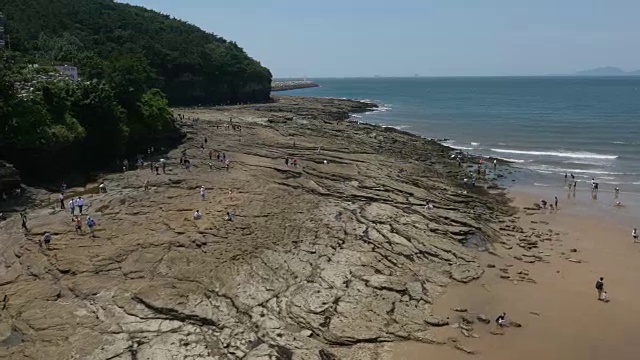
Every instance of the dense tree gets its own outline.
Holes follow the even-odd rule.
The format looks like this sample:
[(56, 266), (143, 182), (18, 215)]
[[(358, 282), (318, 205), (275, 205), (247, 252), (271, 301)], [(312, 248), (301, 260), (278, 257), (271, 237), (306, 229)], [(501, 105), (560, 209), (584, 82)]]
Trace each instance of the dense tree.
[[(139, 7), (119, 3), (109, 0), (0, 0), (0, 10), (7, 18), (6, 30), (11, 39), (11, 46), (39, 63), (54, 64), (74, 64), (80, 67), (81, 75), (89, 79), (102, 78), (103, 74), (129, 60), (142, 64), (136, 57), (143, 57), (153, 76), (145, 78), (140, 85), (148, 90), (156, 87), (163, 91), (172, 105), (224, 104), (231, 103), (269, 101), (272, 73), (248, 56), (236, 43), (227, 41), (185, 22)], [(134, 54), (128, 60), (126, 54)]]
[(96, 170), (118, 159), (142, 152), (149, 146), (157, 147), (180, 138), (180, 133), (174, 122), (174, 118), (165, 95), (158, 89), (148, 89), (144, 79), (153, 78), (145, 58), (137, 56), (123, 56), (107, 64), (103, 72), (106, 76), (104, 80), (82, 81), (72, 81), (58, 73), (54, 68), (45, 66), (28, 66), (19, 54), (4, 51), (0, 55), (0, 158), (11, 161), (27, 177), (39, 180), (58, 180), (61, 173)]

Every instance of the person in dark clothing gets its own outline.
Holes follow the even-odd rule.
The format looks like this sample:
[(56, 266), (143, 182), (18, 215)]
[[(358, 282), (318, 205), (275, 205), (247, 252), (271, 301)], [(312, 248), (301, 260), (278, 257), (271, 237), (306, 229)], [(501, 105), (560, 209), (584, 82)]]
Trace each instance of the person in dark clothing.
[(558, 200), (557, 196), (554, 196), (554, 202), (556, 211), (558, 208)]
[(602, 301), (603, 300), (604, 286), (604, 278), (602, 277), (601, 276), (597, 282), (596, 281), (595, 287), (597, 291), (598, 295), (598, 300)]
[(502, 314), (497, 317), (495, 321), (496, 323), (499, 327), (504, 327), (506, 324), (506, 319), (505, 321), (506, 315), (507, 314), (503, 312)]
[(29, 229), (28, 231), (27, 220), (28, 220), (27, 217), (26, 213), (22, 212), (20, 213), (21, 219), (21, 226), (24, 231), (28, 233)]
[(50, 232), (46, 231), (40, 244), (41, 248), (43, 245), (45, 249), (49, 250), (49, 246), (52, 239)]

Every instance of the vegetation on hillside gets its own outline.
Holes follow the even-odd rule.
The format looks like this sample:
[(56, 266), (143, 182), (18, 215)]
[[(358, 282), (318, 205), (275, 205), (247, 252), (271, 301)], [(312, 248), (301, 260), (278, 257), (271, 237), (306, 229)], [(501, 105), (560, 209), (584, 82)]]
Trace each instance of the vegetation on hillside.
[[(268, 101), (270, 96), (271, 73), (247, 55), (237, 44), (205, 32), (194, 26), (147, 9), (106, 0), (0, 0), (0, 11), (6, 18), (5, 32), (9, 38), (10, 49), (0, 50), (0, 158), (12, 162), (27, 179), (62, 181), (69, 172), (95, 170), (136, 154), (146, 153), (148, 147), (160, 148), (180, 138), (170, 106), (211, 105)], [(80, 81), (72, 81), (59, 74), (54, 65), (73, 65), (79, 68)]]
[(115, 66), (105, 74), (105, 80), (73, 81), (58, 73), (56, 69), (42, 66), (34, 67), (26, 63), (17, 52), (0, 51), (0, 158), (13, 162), (27, 177), (42, 180), (56, 180), (65, 177), (64, 173), (71, 171), (86, 171), (98, 169), (118, 159), (140, 153), (145, 153), (147, 147), (164, 145), (167, 141), (178, 140), (180, 135), (166, 97), (160, 90), (146, 87), (137, 81), (145, 74), (139, 70), (144, 67), (143, 59), (133, 59), (129, 62)]
[(144, 8), (114, 2), (110, 0), (0, 0), (0, 10), (7, 19), (6, 31), (9, 36), (12, 49), (30, 57), (32, 61), (44, 64), (66, 64), (79, 66), (82, 77), (86, 79), (101, 79), (116, 68), (131, 61), (145, 59), (149, 72), (139, 79), (141, 87), (158, 88), (164, 92), (172, 105), (227, 104), (268, 101), (270, 95), (271, 73), (245, 53), (237, 44), (208, 33), (190, 24)]

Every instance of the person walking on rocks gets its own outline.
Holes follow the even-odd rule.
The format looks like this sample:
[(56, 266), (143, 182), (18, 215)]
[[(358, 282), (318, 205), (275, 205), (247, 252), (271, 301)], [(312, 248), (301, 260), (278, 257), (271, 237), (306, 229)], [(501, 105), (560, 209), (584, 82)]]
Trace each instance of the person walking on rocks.
[(144, 181), (144, 191), (149, 191), (150, 188), (149, 181), (148, 179)]
[(632, 236), (633, 240), (634, 243), (638, 242), (639, 233), (638, 232), (637, 228), (634, 228), (632, 232)]
[(75, 230), (77, 234), (81, 234), (83, 233), (82, 228), (82, 222), (80, 216), (76, 216), (78, 217), (75, 217)]
[(598, 295), (598, 300), (602, 301), (603, 300), (604, 286), (604, 278), (602, 277), (601, 276), (597, 282), (596, 281), (595, 287), (597, 291)]
[(82, 197), (78, 197), (77, 201), (77, 205), (79, 210), (79, 214), (82, 215), (84, 203), (84, 199)]
[(52, 236), (50, 232), (49, 231), (45, 231), (45, 233), (40, 243), (40, 247), (43, 247), (47, 250), (49, 250), (51, 241), (52, 241)]
[(87, 220), (87, 225), (88, 227), (92, 238), (95, 238), (95, 234), (94, 233), (96, 225), (96, 224), (95, 220), (91, 217), (88, 217)]
[(205, 201), (206, 200), (206, 196), (205, 187), (203, 186), (201, 186), (200, 191), (200, 196), (202, 201)]
[(75, 203), (74, 199), (71, 199), (68, 205), (69, 205), (69, 207), (72, 218), (73, 219), (75, 211)]
[(228, 158), (225, 162), (225, 166), (227, 173), (229, 170), (230, 163)]
[(166, 174), (166, 161), (165, 159), (161, 159), (162, 167), (162, 173), (165, 174)]
[(60, 209), (63, 210), (65, 209), (64, 200), (64, 194), (62, 191), (59, 196), (60, 205)]
[(23, 229), (25, 233), (28, 233), (29, 231), (27, 224), (28, 218), (27, 220), (27, 216), (25, 212), (21, 212), (20, 214), (21, 218), (21, 225), (22, 231)]

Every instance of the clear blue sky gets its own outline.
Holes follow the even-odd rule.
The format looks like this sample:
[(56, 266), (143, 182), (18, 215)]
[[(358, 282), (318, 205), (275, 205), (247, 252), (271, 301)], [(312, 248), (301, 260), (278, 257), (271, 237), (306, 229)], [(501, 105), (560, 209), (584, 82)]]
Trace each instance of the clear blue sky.
[(617, 66), (627, 70), (640, 69), (640, 0), (351, 0), (128, 0), (124, 2), (151, 8), (184, 20), (239, 44), (252, 56), (270, 68), (275, 77), (298, 77), (388, 76), (509, 75), (537, 75), (567, 73), (599, 66)]

